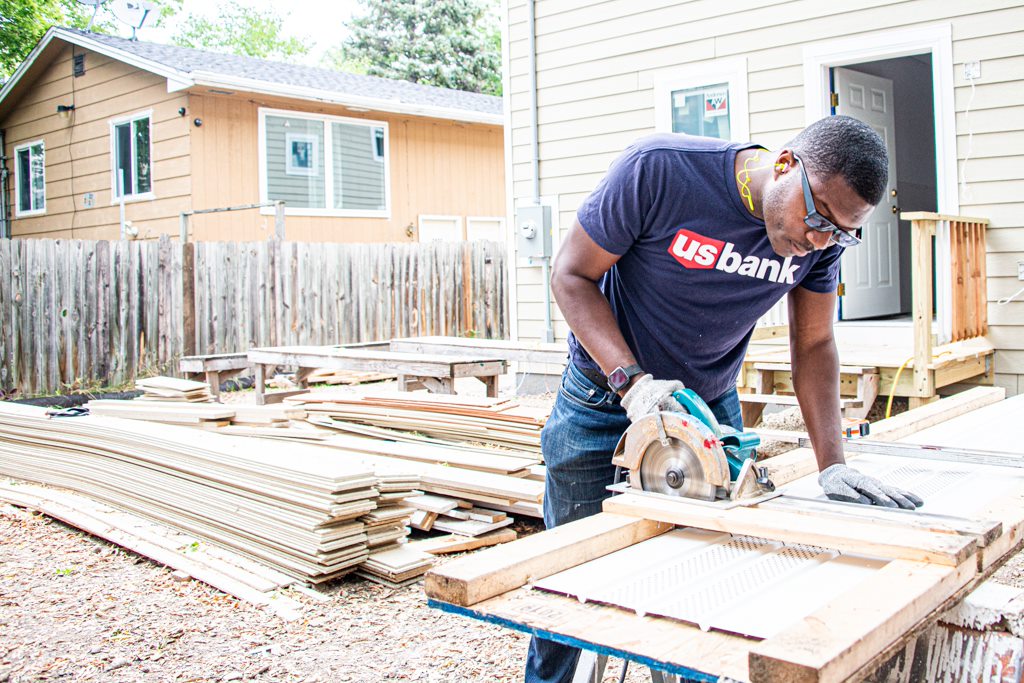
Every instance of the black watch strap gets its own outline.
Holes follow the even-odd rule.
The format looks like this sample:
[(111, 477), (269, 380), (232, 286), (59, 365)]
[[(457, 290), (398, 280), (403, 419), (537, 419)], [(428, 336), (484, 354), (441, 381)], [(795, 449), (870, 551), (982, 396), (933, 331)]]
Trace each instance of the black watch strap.
[(618, 392), (629, 383), (632, 378), (644, 372), (638, 364), (633, 364), (625, 367), (619, 367), (614, 370), (607, 376), (606, 380), (611, 391)]

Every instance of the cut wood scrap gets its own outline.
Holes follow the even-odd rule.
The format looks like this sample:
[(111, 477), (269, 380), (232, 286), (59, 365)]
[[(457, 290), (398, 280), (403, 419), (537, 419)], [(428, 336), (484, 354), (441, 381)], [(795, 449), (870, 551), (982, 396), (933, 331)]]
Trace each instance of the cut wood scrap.
[(485, 522), (474, 520), (465, 520), (453, 519), (440, 516), (435, 520), (433, 528), (440, 531), (468, 536), (477, 536), (510, 525), (515, 521), (511, 518), (507, 518), (496, 522)]
[(436, 514), (445, 513), (459, 507), (459, 502), (455, 499), (445, 497), (431, 494), (425, 494), (409, 501), (409, 503), (412, 507), (423, 511), (432, 512)]
[(351, 385), (392, 380), (397, 376), (393, 373), (367, 372), (327, 368), (327, 369), (313, 369), (306, 378), (307, 384)]
[(208, 390), (209, 386), (207, 383), (165, 376), (159, 376), (155, 377), (136, 379), (136, 385), (144, 389), (168, 390), (183, 393), (194, 391)]
[(460, 606), (469, 606), (521, 586), (530, 581), (545, 577), (668, 531), (673, 525), (657, 521), (616, 514), (603, 513), (554, 528), (544, 533), (526, 537), (504, 546), (492, 548), (432, 570), (427, 575), (425, 589), (429, 597)]
[(469, 537), (453, 534), (412, 541), (406, 545), (410, 548), (433, 554), (443, 554), (467, 551), (514, 541), (517, 537), (517, 533), (512, 528), (503, 528), (475, 537)]
[(889, 558), (928, 562), (950, 566), (957, 566), (973, 557), (978, 548), (975, 538), (946, 534), (936, 534), (909, 528), (888, 527), (884, 533), (879, 533), (879, 526), (871, 521), (838, 518), (820, 519), (814, 516), (755, 507), (739, 507), (728, 509), (704, 506), (683, 500), (663, 500), (648, 496), (626, 493), (604, 500), (603, 511), (634, 516), (703, 529), (754, 536), (787, 542), (819, 546), (848, 552)]
[(415, 510), (412, 515), (410, 521), (412, 527), (424, 531), (429, 531), (432, 529), (434, 521), (438, 518), (438, 513), (434, 512), (429, 512), (425, 510)]

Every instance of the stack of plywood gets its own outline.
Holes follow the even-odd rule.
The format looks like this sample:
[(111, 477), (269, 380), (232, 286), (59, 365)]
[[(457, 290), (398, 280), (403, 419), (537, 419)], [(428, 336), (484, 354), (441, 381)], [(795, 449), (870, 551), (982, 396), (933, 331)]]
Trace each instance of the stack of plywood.
[(325, 457), (322, 449), (300, 444), (290, 445), (285, 458), (277, 444), (258, 439), (243, 439), (174, 426), (98, 416), (48, 419), (43, 409), (0, 402), (0, 474), (71, 489), (260, 560), (297, 579), (318, 583), (345, 574), (368, 558), (365, 526), (358, 518), (376, 507), (377, 480), (371, 469), (354, 459)]
[(419, 581), (422, 577), (433, 565), (433, 559), (432, 555), (422, 551), (402, 546), (382, 552), (372, 554), (368, 560), (355, 572), (358, 575), (392, 587), (400, 587)]
[(140, 399), (148, 401), (157, 401), (192, 402), (197, 403), (212, 402), (216, 399), (212, 394), (208, 383), (171, 377), (160, 376), (136, 380), (135, 386), (144, 392)]
[(427, 435), (435, 438), (466, 442), (485, 442), (532, 453), (540, 453), (540, 432), (548, 415), (546, 411), (522, 406), (509, 399), (398, 392), (379, 392), (360, 394), (327, 391), (287, 398), (288, 403), (301, 406), (313, 415), (320, 415), (341, 422)]
[(141, 398), (134, 400), (92, 400), (85, 405), (93, 415), (185, 425), (211, 429), (221, 429), (226, 434), (276, 437), (303, 440), (321, 440), (327, 438), (328, 433), (310, 426), (305, 420), (306, 412), (297, 408), (279, 405), (260, 406), (245, 404), (236, 404), (229, 406), (213, 403), (194, 403), (182, 401), (168, 401), (157, 403), (146, 401)]

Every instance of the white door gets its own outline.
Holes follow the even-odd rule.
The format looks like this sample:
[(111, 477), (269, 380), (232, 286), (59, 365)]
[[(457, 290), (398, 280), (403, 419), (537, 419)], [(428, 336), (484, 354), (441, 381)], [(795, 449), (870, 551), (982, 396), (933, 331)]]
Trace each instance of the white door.
[(885, 141), (889, 158), (888, 185), (883, 199), (863, 225), (862, 244), (845, 251), (841, 266), (841, 277), (845, 290), (841, 306), (841, 318), (845, 320), (872, 318), (900, 313), (900, 277), (898, 216), (893, 209), (897, 204), (895, 194), (896, 179), (893, 94), (893, 80), (835, 67), (834, 76), (838, 103), (835, 113), (856, 118), (870, 125)]

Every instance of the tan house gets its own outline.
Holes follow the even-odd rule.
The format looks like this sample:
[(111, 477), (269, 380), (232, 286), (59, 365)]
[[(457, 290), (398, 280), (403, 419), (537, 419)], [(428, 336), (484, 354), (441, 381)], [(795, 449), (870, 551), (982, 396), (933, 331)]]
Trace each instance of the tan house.
[(130, 40), (72, 29), (51, 28), (0, 92), (0, 129), (8, 179), (2, 193), (0, 236), (93, 239), (117, 239), (122, 231), (122, 204), (129, 235), (142, 239), (179, 234), (182, 213), (250, 204), (267, 205), (242, 212), (196, 214), (187, 221), (189, 240), (259, 240), (275, 234), (275, 201), (284, 201), (285, 233), (288, 240), (372, 242), (501, 237), (505, 210), (502, 103), (500, 98), (386, 79)]
[[(508, 187), (516, 212), (518, 256), (511, 273), (513, 336), (522, 340), (565, 339), (568, 330), (545, 285), (546, 262), (538, 240), (523, 240), (522, 225), (541, 220), (532, 205), (546, 207), (552, 218), (553, 253), (573, 220), (577, 206), (597, 184), (613, 159), (636, 138), (658, 131), (709, 135), (779, 147), (807, 124), (829, 114), (846, 113), (868, 121), (884, 135), (890, 148), (890, 197), (871, 218), (862, 247), (846, 251), (837, 337), (851, 344), (895, 349), (914, 334), (914, 311), (923, 311), (917, 330), (932, 330), (927, 350), (893, 351), (882, 372), (883, 396), (898, 366), (913, 356), (933, 370), (932, 389), (962, 381), (993, 381), (1013, 393), (1024, 392), (1024, 117), (1024, 7), (1018, 2), (842, 2), (832, 3), (608, 1), (598, 5), (580, 0), (509, 0), (505, 20), (507, 117), (510, 139)], [(948, 369), (949, 344), (973, 336), (982, 352), (966, 366)], [(912, 244), (932, 249), (928, 230), (934, 230), (935, 271), (912, 261)], [(985, 221), (920, 220), (918, 228), (898, 216), (907, 212), (930, 212)], [(984, 246), (983, 257), (965, 263), (963, 240)], [(979, 281), (976, 301), (963, 304), (971, 278)], [(765, 322), (785, 323), (785, 309), (780, 307)], [(924, 396), (905, 386), (906, 371), (897, 395)], [(962, 334), (967, 315), (975, 331)]]

